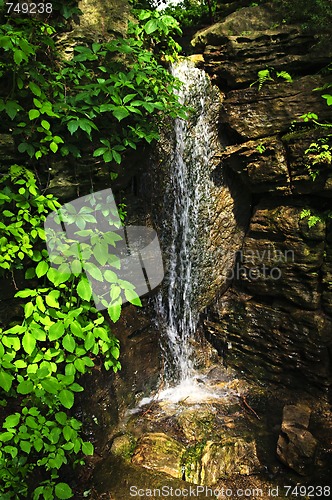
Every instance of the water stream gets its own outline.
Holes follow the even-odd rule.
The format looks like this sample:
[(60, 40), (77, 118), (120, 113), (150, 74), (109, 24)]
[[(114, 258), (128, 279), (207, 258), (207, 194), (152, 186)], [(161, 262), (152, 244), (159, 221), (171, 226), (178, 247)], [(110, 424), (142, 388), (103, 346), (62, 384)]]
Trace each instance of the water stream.
[(215, 124), (211, 118), (211, 83), (204, 71), (197, 69), (189, 60), (183, 60), (172, 67), (172, 74), (183, 82), (179, 95), (180, 101), (192, 109), (189, 120), (176, 119), (174, 126), (174, 148), (169, 162), (170, 174), (170, 182), (166, 191), (165, 204), (171, 207), (168, 211), (170, 220), (166, 230), (168, 246), (165, 285), (157, 300), (158, 323), (164, 335), (164, 343), (163, 347), (165, 359), (163, 384), (167, 392), (175, 383), (181, 393), (191, 391), (196, 378), (194, 363), (195, 352), (192, 345), (195, 338), (200, 309), (198, 300), (201, 286), (200, 274), (202, 272), (206, 235), (203, 212), (208, 205), (209, 191), (209, 168), (214, 151), (212, 146)]

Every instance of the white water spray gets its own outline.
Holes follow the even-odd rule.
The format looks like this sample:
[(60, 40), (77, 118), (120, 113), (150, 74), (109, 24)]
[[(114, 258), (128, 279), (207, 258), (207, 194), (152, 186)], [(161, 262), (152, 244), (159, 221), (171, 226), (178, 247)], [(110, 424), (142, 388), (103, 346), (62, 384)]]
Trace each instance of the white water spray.
[(172, 67), (172, 74), (183, 82), (179, 95), (180, 101), (192, 109), (189, 120), (175, 119), (175, 145), (172, 159), (169, 164), (171, 181), (166, 192), (166, 204), (173, 204), (169, 233), (167, 237), (169, 248), (167, 248), (168, 261), (165, 281), (166, 285), (158, 298), (158, 307), (159, 324), (166, 340), (164, 379), (166, 389), (176, 382), (187, 392), (195, 381), (193, 342), (195, 336), (200, 310), (198, 300), (201, 286), (199, 277), (202, 272), (204, 247), (204, 227), (202, 215), (203, 207), (207, 207), (209, 194), (209, 177), (211, 161), (214, 154), (213, 141), (216, 125), (211, 118), (212, 100), (211, 83), (204, 71), (197, 69), (189, 60), (183, 60)]

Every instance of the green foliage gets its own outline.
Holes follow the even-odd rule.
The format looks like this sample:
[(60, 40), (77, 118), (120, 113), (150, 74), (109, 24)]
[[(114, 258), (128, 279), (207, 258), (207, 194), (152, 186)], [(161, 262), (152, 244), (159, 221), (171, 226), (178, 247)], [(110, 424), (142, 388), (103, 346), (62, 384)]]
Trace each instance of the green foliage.
[(332, 5), (330, 0), (299, 0), (295, 2), (292, 0), (272, 0), (273, 6), (285, 17), (288, 22), (297, 23), (302, 23), (303, 27), (309, 30), (316, 31), (314, 30), (326, 31), (327, 33), (331, 33), (330, 29), (332, 20)]
[(2, 57), (0, 68), (0, 79), (8, 90), (0, 98), (0, 115), (13, 132), (19, 152), (31, 159), (43, 160), (47, 155), (80, 157), (84, 149), (84, 153), (99, 157), (106, 163), (120, 164), (128, 151), (143, 141), (150, 142), (158, 138), (158, 127), (164, 115), (186, 116), (174, 93), (174, 89), (179, 85), (160, 62), (163, 57), (167, 60), (173, 60), (179, 47), (172, 37), (172, 33), (180, 33), (178, 23), (170, 16), (148, 11), (137, 12), (138, 22), (129, 23), (128, 37), (84, 46), (76, 46), (73, 58), (69, 61), (60, 59), (54, 40), (56, 33), (55, 28), (36, 19), (25, 20), (12, 18), (0, 28), (0, 50)]
[(218, 4), (217, 0), (213, 0), (209, 1), (205, 0), (185, 0), (175, 5), (171, 5), (165, 9), (165, 13), (172, 16), (177, 19), (180, 24), (182, 28), (187, 28), (196, 27), (208, 24), (212, 22), (212, 17), (216, 10)]
[(164, 57), (166, 61), (173, 62), (181, 48), (174, 39), (173, 36), (182, 34), (178, 21), (170, 15), (153, 10), (138, 10), (140, 11), (135, 11), (138, 22), (134, 23), (130, 22), (129, 25), (128, 34), (133, 36), (143, 43), (143, 47), (146, 48), (151, 49), (160, 56)]
[(328, 219), (332, 217), (332, 213), (329, 211), (322, 215), (311, 211), (310, 209), (303, 209), (300, 215), (301, 220), (302, 219), (306, 218), (307, 219), (308, 227), (311, 228), (317, 225), (318, 223), (323, 222)]
[[(332, 158), (331, 133), (325, 137), (320, 138), (315, 142), (310, 144), (309, 148), (305, 149), (306, 164), (309, 174), (313, 181), (316, 180), (320, 172), (319, 167), (332, 164)], [(315, 226), (318, 222), (332, 218), (332, 211), (330, 210), (326, 211), (323, 215), (317, 214), (313, 214), (310, 209), (304, 209), (300, 215), (301, 219), (307, 218), (309, 228)], [(332, 123), (323, 124), (318, 121), (318, 116), (314, 113), (311, 112), (301, 116), (304, 122), (313, 122), (316, 126), (323, 127), (332, 127)], [(332, 96), (326, 94), (321, 96), (327, 100), (327, 105), (332, 106)], [(326, 86), (324, 89), (318, 88), (313, 90), (325, 90)]]
[(332, 161), (332, 149), (329, 143), (331, 139), (331, 135), (323, 138), (318, 139), (315, 143), (311, 143), (309, 147), (305, 151), (307, 161), (306, 166), (313, 181), (316, 179), (319, 174), (319, 170), (316, 168), (322, 165), (331, 165)]
[[(43, 226), (47, 213), (60, 205), (52, 195), (43, 196), (39, 191), (32, 173), (16, 164), (1, 180), (2, 189), (0, 195), (2, 208), (0, 220), (0, 241), (5, 253), (0, 265), (3, 275), (9, 270), (14, 278), (14, 273), (29, 261), (30, 265), (25, 274), (26, 280), (31, 282), (31, 287), (17, 292), (15, 296), (23, 300), (23, 322), (11, 325), (7, 330), (0, 329), (0, 393), (6, 396), (8, 404), (16, 398), (16, 413), (8, 415), (3, 425), (4, 430), (0, 435), (0, 491), (3, 498), (13, 498), (17, 495), (27, 496), (29, 478), (36, 468), (42, 468), (50, 477), (33, 492), (33, 498), (71, 498), (60, 495), (69, 494), (70, 487), (57, 481), (62, 465), (80, 460), (80, 454), (89, 455), (93, 453), (92, 445), (83, 441), (79, 434), (81, 423), (66, 414), (74, 405), (75, 393), (84, 390), (77, 380), (94, 366), (98, 357), (103, 356), (105, 368), (116, 371), (120, 368), (119, 357), (119, 342), (112, 334), (104, 316), (91, 304), (92, 292), (88, 279), (82, 274), (82, 266), (78, 258), (67, 261), (71, 257), (78, 257), (77, 242), (71, 242), (61, 245), (62, 255), (57, 256), (57, 268), (51, 267), (44, 244), (45, 236)], [(114, 321), (118, 320), (121, 310), (121, 293), (130, 301), (139, 306), (139, 300), (131, 284), (117, 278), (116, 272), (106, 271), (103, 279), (107, 280), (109, 290), (109, 316)], [(96, 257), (96, 263), (91, 262), (87, 268), (87, 274), (99, 279), (97, 265), (112, 258), (108, 256), (105, 241), (114, 247), (117, 237), (112, 231), (103, 233), (103, 238), (95, 232), (85, 230), (86, 244), (81, 247), (83, 257), (88, 248)], [(82, 236), (82, 220), (86, 223), (94, 218), (85, 206), (85, 215), (70, 213), (72, 224), (77, 224), (77, 230)], [(101, 209), (105, 215), (106, 206), (94, 207), (95, 215)], [(111, 262), (115, 270), (119, 267), (119, 262), (115, 258)], [(99, 300), (106, 301), (104, 294)]]
[[(258, 90), (260, 91), (262, 88), (266, 83), (266, 82), (271, 81), (275, 82), (275, 78), (280, 78), (285, 80), (286, 81), (291, 83), (293, 81), (291, 75), (287, 72), (286, 71), (274, 72), (273, 68), (267, 69), (269, 68), (262, 70), (258, 71), (257, 76), (257, 80), (252, 83), (251, 83), (250, 87), (254, 86), (254, 85), (258, 84)], [(275, 76), (271, 76), (271, 71), (273, 71)]]
[[(47, 240), (55, 252), (51, 262), (45, 247), (44, 223), (48, 213), (61, 206), (53, 195), (41, 193), (30, 167), (48, 167), (49, 157), (59, 160), (64, 156), (78, 157), (88, 154), (111, 166), (121, 164), (126, 154), (143, 141), (149, 143), (158, 138), (158, 128), (165, 115), (186, 117), (186, 110), (178, 101), (174, 91), (180, 84), (170, 74), (162, 63), (175, 59), (178, 46), (172, 36), (180, 33), (178, 23), (168, 15), (145, 11), (137, 13), (139, 21), (130, 23), (128, 37), (76, 46), (71, 60), (63, 60), (56, 48), (56, 37), (79, 12), (76, 1), (60, 2), (54, 1), (54, 11), (46, 23), (34, 17), (4, 16), (0, 9), (3, 21), (0, 27), (0, 113), (3, 131), (12, 132), (17, 149), (25, 166), (14, 165), (0, 178), (0, 278), (11, 280), (17, 291), (16, 298), (22, 303), (22, 319), (0, 328), (0, 403), (5, 414), (0, 435), (0, 498), (64, 499), (72, 498), (74, 494), (69, 485), (61, 480), (62, 467), (82, 463), (84, 455), (93, 455), (93, 445), (82, 438), (82, 424), (70, 414), (75, 402), (75, 394), (83, 390), (79, 378), (102, 362), (105, 369), (116, 371), (120, 368), (119, 355), (119, 342), (111, 332), (110, 323), (119, 320), (123, 298), (135, 305), (141, 304), (132, 284), (118, 278), (119, 261), (109, 249), (116, 246), (119, 236), (115, 233), (109, 206), (97, 206), (91, 196), (90, 205), (78, 211), (67, 203), (64, 221), (71, 226), (73, 236), (85, 238), (78, 249), (77, 240), (62, 240), (61, 252), (56, 252), (59, 235)], [(110, 230), (99, 233), (91, 229), (99, 210), (110, 219)], [(93, 292), (89, 279), (105, 284), (100, 293)], [(95, 302), (107, 307), (106, 319), (95, 307)], [(19, 291), (16, 281), (25, 276), (24, 288)], [(120, 218), (125, 217), (125, 206), (121, 204)]]
[(263, 154), (266, 149), (266, 146), (263, 144), (261, 143), (257, 145), (256, 150), (261, 154)]

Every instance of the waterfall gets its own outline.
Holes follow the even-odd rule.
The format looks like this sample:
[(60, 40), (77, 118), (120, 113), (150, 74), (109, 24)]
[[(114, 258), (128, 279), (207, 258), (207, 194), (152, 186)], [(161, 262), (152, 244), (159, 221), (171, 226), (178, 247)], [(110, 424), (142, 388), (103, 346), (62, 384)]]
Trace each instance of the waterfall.
[(166, 266), (165, 285), (157, 299), (158, 322), (164, 337), (164, 353), (165, 357), (164, 380), (167, 388), (174, 382), (180, 384), (193, 379), (195, 375), (194, 364), (194, 354), (192, 344), (195, 337), (200, 310), (199, 297), (202, 285), (200, 278), (204, 264), (207, 226), (204, 222), (209, 199), (210, 170), (211, 160), (215, 153), (213, 146), (215, 139), (215, 117), (211, 120), (211, 112), (215, 98), (210, 81), (205, 72), (197, 68), (189, 60), (181, 60), (171, 69), (173, 76), (184, 82), (178, 94), (180, 101), (191, 108), (189, 120), (176, 119), (174, 126), (174, 140), (173, 153), (169, 159), (169, 181), (166, 189), (165, 204), (168, 208), (168, 212), (165, 216), (168, 220), (161, 236), (166, 257)]

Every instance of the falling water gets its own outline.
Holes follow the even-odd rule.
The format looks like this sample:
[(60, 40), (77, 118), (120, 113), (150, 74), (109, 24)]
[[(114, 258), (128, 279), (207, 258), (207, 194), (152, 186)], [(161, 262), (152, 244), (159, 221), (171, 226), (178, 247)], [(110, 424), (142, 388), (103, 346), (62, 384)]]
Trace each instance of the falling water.
[(183, 82), (179, 95), (180, 101), (192, 109), (189, 120), (176, 119), (174, 127), (174, 151), (169, 166), (171, 170), (169, 186), (166, 192), (165, 204), (172, 205), (167, 212), (172, 214), (166, 239), (167, 272), (165, 279), (166, 285), (158, 298), (159, 323), (166, 339), (164, 379), (167, 388), (173, 383), (185, 384), (195, 377), (193, 344), (199, 316), (199, 305), (198, 301), (201, 285), (200, 275), (202, 271), (204, 250), (204, 223), (203, 208), (208, 205), (209, 191), (209, 178), (211, 158), (214, 154), (213, 145), (215, 133), (215, 121), (211, 120), (211, 114), (213, 94), (211, 83), (204, 71), (197, 69), (190, 61), (184, 60), (172, 67), (172, 74)]

